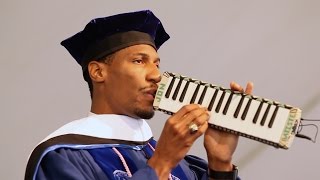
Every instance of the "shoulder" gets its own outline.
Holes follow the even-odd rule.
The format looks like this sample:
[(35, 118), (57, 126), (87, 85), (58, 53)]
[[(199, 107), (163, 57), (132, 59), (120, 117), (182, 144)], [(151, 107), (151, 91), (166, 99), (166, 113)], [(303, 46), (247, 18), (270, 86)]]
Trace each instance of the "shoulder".
[(50, 178), (59, 179), (65, 179), (66, 176), (69, 179), (79, 180), (86, 179), (107, 179), (105, 175), (88, 152), (87, 150), (82, 150), (66, 148), (60, 148), (49, 152), (44, 156), (39, 164), (38, 168), (35, 170), (34, 175), (38, 179), (52, 179)]
[(90, 123), (89, 118), (90, 117), (85, 117), (80, 119), (74, 120), (62, 126), (50, 134), (39, 143), (40, 144), (54, 137), (60, 136), (66, 134), (75, 133), (79, 131), (85, 127)]

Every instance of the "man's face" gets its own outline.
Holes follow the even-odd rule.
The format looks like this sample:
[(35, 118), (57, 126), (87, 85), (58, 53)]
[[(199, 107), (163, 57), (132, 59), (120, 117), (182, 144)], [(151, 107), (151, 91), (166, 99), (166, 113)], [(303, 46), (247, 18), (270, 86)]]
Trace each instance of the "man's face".
[(110, 113), (126, 115), (137, 118), (151, 119), (154, 114), (153, 106), (152, 105), (157, 88), (157, 84), (161, 79), (161, 75), (159, 69), (160, 60), (158, 54), (154, 48), (149, 45), (140, 44), (128, 47), (119, 51), (114, 54), (114, 58), (111, 64), (107, 65), (107, 75), (105, 83), (105, 90), (106, 104), (111, 111)]

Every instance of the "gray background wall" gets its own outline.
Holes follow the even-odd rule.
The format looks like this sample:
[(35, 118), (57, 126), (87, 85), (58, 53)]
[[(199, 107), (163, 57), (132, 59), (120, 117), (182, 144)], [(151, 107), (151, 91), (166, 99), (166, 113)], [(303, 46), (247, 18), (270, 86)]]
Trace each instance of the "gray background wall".
[[(0, 51), (1, 113), (0, 135), (1, 139), (0, 171), (0, 179), (22, 179), (28, 156), (33, 147), (48, 134), (64, 124), (87, 115), (90, 105), (89, 94), (85, 83), (82, 79), (80, 68), (63, 47), (59, 45), (60, 41), (81, 30), (88, 21), (95, 17), (111, 15), (117, 13), (145, 9), (151, 9), (161, 20), (172, 37), (159, 51), (162, 61), (161, 69), (174, 72), (228, 87), (229, 81), (236, 81), (243, 85), (249, 80), (255, 83), (254, 94), (303, 108), (303, 118), (320, 118), (320, 85), (319, 81), (320, 35), (320, 0), (280, 0), (258, 1), (241, 0), (173, 1), (107, 1), (103, 0), (81, 1), (1, 0), (0, 5)], [(319, 179), (319, 142), (314, 143), (296, 138), (290, 150), (276, 149), (247, 139), (241, 138), (234, 160), (240, 167), (240, 174), (243, 178), (252, 180), (283, 179)], [(154, 130), (155, 137), (158, 137), (167, 116), (158, 112), (150, 124)], [(194, 146), (190, 153), (205, 157), (201, 138)], [(303, 130), (310, 135), (315, 133), (312, 128)]]

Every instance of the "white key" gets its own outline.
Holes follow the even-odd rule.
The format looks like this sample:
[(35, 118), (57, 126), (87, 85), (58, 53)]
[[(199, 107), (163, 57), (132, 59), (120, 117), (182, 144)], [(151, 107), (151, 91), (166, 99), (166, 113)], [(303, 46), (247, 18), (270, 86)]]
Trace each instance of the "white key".
[(206, 93), (206, 94), (203, 100), (202, 105), (204, 107), (208, 108), (209, 106), (209, 104), (214, 93), (216, 89), (212, 88), (213, 87), (208, 87)]
[[(210, 104), (210, 102), (213, 98), (214, 94), (217, 93), (216, 98), (215, 96), (214, 102), (211, 109), (207, 109), (212, 112), (211, 113), (212, 115), (215, 111), (217, 105), (222, 94), (222, 91), (218, 89), (214, 88), (213, 87), (214, 91), (214, 92), (210, 98), (209, 102)], [(210, 105), (209, 103), (208, 107)]]
[(193, 82), (190, 82), (186, 93), (183, 101), (184, 104), (190, 104), (191, 99), (195, 90), (197, 86), (198, 85)]
[(168, 91), (171, 84), (174, 79), (174, 83), (170, 91), (169, 97), (167, 97), (165, 98), (172, 99), (172, 97), (177, 86), (180, 79), (176, 78), (171, 78), (173, 79), (169, 78), (171, 79), (170, 82), (171, 83), (167, 83), (168, 85), (168, 89), (166, 91), (165, 95), (167, 95), (168, 92), (167, 91)]

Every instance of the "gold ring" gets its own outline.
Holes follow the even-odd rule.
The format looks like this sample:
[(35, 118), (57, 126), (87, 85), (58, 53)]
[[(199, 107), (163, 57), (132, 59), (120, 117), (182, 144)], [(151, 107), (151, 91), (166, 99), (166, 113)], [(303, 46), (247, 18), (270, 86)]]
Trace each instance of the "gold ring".
[(197, 132), (199, 128), (195, 123), (191, 123), (189, 126), (190, 134), (193, 134)]

